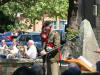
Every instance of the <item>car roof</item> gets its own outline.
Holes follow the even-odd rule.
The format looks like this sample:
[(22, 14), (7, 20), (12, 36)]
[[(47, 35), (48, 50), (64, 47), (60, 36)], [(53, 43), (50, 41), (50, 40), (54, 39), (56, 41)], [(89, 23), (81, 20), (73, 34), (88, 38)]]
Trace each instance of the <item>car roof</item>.
[(40, 35), (40, 32), (28, 32), (30, 33), (20, 34), (23, 35)]

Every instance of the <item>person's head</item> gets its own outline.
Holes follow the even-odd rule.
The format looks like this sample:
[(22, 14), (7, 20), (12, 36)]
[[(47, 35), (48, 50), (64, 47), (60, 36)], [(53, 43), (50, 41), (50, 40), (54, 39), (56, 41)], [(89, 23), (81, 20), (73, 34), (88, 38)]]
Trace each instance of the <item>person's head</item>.
[(1, 41), (2, 46), (6, 45), (6, 43), (4, 39)]
[(69, 68), (65, 70), (62, 74), (63, 75), (81, 75), (81, 71), (79, 67), (76, 65), (78, 64), (72, 63), (67, 67)]
[(16, 39), (13, 39), (12, 44), (13, 46), (17, 45)]
[(45, 32), (50, 33), (52, 28), (51, 22), (49, 21), (45, 21), (43, 24), (42, 30)]
[(20, 67), (14, 71), (12, 75), (33, 75), (31, 70), (29, 70), (31, 69), (25, 66), (21, 66), (23, 67)]
[(33, 74), (34, 75), (43, 75), (43, 70), (41, 66), (36, 64), (34, 65), (33, 65), (31, 69)]
[(33, 44), (34, 46), (34, 41), (33, 40), (29, 40), (28, 43), (28, 47), (32, 46)]
[(99, 60), (96, 64), (96, 69), (99, 73), (100, 71), (100, 62)]

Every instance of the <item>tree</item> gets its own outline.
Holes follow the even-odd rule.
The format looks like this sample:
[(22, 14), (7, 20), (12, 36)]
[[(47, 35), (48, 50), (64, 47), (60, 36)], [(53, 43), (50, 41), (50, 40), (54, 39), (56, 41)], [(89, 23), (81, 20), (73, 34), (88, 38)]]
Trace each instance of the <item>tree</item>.
[(78, 12), (77, 14), (78, 8), (78, 3), (79, 5), (78, 0), (69, 0), (69, 4), (68, 15), (68, 25), (70, 28), (77, 29), (78, 27), (77, 19), (78, 15), (77, 17)]
[(41, 20), (44, 18), (42, 18), (44, 14), (49, 14), (50, 17), (59, 17), (65, 19), (66, 19), (67, 13), (68, 15), (67, 9), (68, 11), (68, 0), (6, 0), (8, 1), (1, 4), (5, 4), (0, 7), (1, 12), (2, 10), (4, 14), (9, 16), (11, 20), (11, 21), (15, 21), (15, 18), (13, 17), (14, 15), (15, 14), (19, 12), (23, 13), (25, 17), (26, 18), (30, 18), (32, 23), (34, 23), (36, 19), (37, 20)]

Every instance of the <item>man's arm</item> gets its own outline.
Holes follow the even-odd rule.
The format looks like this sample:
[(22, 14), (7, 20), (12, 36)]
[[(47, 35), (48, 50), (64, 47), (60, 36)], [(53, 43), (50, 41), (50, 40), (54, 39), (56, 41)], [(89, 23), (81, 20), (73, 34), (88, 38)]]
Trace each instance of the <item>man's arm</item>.
[(60, 36), (58, 32), (55, 32), (54, 39), (54, 49), (61, 47), (60, 46)]
[(46, 42), (44, 42), (42, 46), (42, 51), (40, 53), (41, 55), (45, 55), (46, 53), (45, 49), (46, 45)]

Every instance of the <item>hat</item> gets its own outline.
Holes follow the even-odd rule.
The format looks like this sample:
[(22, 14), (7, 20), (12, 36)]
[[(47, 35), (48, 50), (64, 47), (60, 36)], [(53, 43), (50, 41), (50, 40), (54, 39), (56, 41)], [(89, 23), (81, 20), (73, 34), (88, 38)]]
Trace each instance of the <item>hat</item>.
[(51, 22), (50, 21), (46, 21), (43, 23), (43, 27), (50, 26), (51, 26)]

